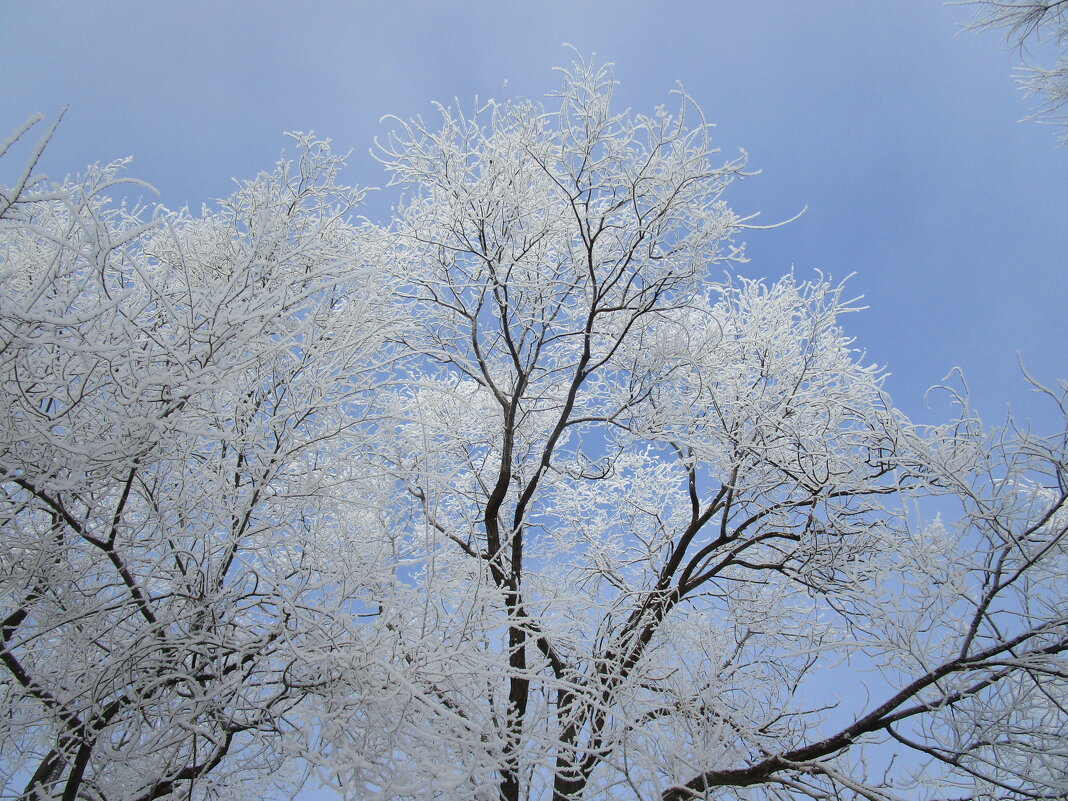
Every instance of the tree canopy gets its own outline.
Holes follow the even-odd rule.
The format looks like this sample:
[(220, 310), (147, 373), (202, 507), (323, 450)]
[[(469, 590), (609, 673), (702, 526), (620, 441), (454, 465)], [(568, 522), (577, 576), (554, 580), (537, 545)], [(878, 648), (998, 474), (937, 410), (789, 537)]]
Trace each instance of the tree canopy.
[[(296, 153), (202, 214), (109, 204), (122, 163), (54, 187), (32, 175), (39, 146), (15, 186), (0, 191), (0, 320), (2, 564), (0, 765), (5, 797), (35, 799), (237, 798), (300, 781), (300, 765), (312, 765), (349, 799), (950, 799), (1068, 798), (1068, 594), (1068, 432), (982, 424), (961, 389), (945, 388), (958, 413), (940, 426), (917, 426), (891, 404), (882, 379), (841, 325), (859, 307), (842, 283), (820, 274), (764, 282), (735, 274), (748, 224), (725, 201), (746, 160), (719, 156), (699, 107), (686, 95), (649, 115), (614, 110), (612, 71), (578, 57), (544, 103), (517, 99), (396, 123), (378, 154), (403, 197), (386, 225), (352, 219), (361, 192), (337, 184), (343, 161), (315, 136), (295, 135)], [(1068, 386), (1031, 382), (1064, 414)]]

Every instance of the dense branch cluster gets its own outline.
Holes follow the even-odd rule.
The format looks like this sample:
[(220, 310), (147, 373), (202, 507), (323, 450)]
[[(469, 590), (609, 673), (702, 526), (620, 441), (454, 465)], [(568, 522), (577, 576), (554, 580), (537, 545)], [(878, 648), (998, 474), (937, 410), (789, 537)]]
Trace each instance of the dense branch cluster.
[[(359, 194), (334, 183), (342, 161), (314, 137), (297, 137), (298, 153), (202, 215), (117, 208), (103, 200), (122, 165), (95, 169), (79, 182), (48, 188), (28, 171), (0, 197), (3, 563), (0, 578), (3, 797), (34, 799), (222, 798), (258, 792), (252, 778), (286, 783), (283, 767), (313, 766), (350, 799), (943, 799), (1068, 798), (1067, 436), (1042, 436), (1011, 424), (989, 431), (951, 389), (958, 415), (942, 427), (915, 426), (889, 403), (881, 378), (840, 327), (856, 303), (824, 275), (764, 282), (731, 274), (745, 223), (723, 201), (745, 160), (719, 160), (700, 110), (682, 94), (676, 112), (615, 113), (611, 72), (578, 59), (548, 102), (490, 102), (470, 113), (440, 106), (438, 123), (399, 122), (379, 156), (405, 195), (387, 227), (348, 221)], [(1065, 392), (1033, 384), (1065, 412)]]
[[(358, 232), (340, 219), (355, 198), (332, 184), (339, 161), (315, 141), (303, 139), (300, 162), (247, 183), (215, 213), (201, 217), (160, 211), (151, 219), (106, 204), (102, 195), (118, 181), (119, 164), (93, 169), (80, 182), (51, 188), (29, 181), (5, 198), (0, 307), (2, 537), (0, 656), (5, 713), (0, 724), (5, 793), (27, 798), (154, 799), (187, 791), (192, 783), (213, 794), (216, 773), (230, 783), (277, 760), (276, 741), (296, 736), (287, 714), (303, 699), (302, 671), (315, 650), (349, 641), (343, 583), (332, 580), (326, 522), (346, 513), (334, 487), (347, 476), (362, 396), (371, 388), (382, 330), (372, 322), (371, 274), (353, 254), (364, 252)], [(212, 773), (225, 759), (232, 769)]]

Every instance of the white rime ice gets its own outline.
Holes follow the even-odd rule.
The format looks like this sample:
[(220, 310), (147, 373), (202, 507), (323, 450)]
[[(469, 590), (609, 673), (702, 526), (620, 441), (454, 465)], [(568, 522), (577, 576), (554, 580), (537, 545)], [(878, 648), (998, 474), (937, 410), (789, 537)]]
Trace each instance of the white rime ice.
[[(719, 158), (700, 110), (687, 95), (649, 116), (612, 110), (612, 72), (578, 58), (543, 104), (519, 99), (440, 111), (435, 123), (397, 121), (378, 154), (403, 197), (388, 225), (351, 221), (360, 193), (335, 183), (343, 161), (315, 136), (295, 136), (296, 153), (202, 214), (132, 209), (106, 201), (123, 164), (91, 169), (81, 180), (50, 187), (26, 169), (17, 186), (0, 190), (0, 520), (0, 657), (2, 798), (100, 800), (255, 797), (292, 791), (309, 767), (349, 799), (531, 800), (652, 799), (1051, 799), (1068, 797), (1068, 592), (1066, 434), (983, 426), (960, 391), (948, 389), (960, 413), (941, 427), (917, 427), (898, 412), (840, 322), (858, 307), (841, 284), (821, 275), (764, 282), (732, 275), (746, 224), (723, 199), (746, 162)], [(1064, 412), (1065, 391), (1032, 384)]]

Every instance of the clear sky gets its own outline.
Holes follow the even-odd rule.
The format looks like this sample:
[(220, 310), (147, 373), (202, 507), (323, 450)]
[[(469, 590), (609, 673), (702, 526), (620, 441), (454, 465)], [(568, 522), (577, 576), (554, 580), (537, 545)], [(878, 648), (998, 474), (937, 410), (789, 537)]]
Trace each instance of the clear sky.
[[(371, 186), (384, 180), (368, 149), (388, 129), (382, 115), (432, 114), (430, 102), (502, 95), (540, 96), (557, 85), (551, 68), (570, 59), (564, 42), (616, 64), (619, 103), (648, 112), (680, 81), (717, 125), (725, 157), (744, 147), (761, 173), (728, 196), (741, 213), (762, 212), (757, 222), (775, 223), (808, 206), (804, 217), (780, 230), (750, 233), (748, 273), (774, 278), (793, 268), (802, 276), (817, 267), (838, 278), (856, 272), (851, 286), (871, 307), (845, 322), (872, 360), (890, 366), (889, 387), (899, 407), (924, 419), (922, 392), (956, 365), (965, 369), (977, 408), (993, 423), (1008, 403), (1037, 419), (1046, 417), (1019, 377), (1015, 353), (1043, 380), (1068, 377), (1068, 257), (1068, 154), (1047, 126), (1018, 122), (1030, 108), (1010, 76), (1016, 59), (996, 34), (958, 33), (972, 12), (932, 0), (825, 0), (821, 2), (702, 0), (652, 2), (569, 0), (471, 2), (327, 0), (186, 0), (168, 3), (108, 0), (5, 0), (0, 6), (0, 30), (7, 67), (0, 85), (0, 129), (5, 134), (34, 110), (54, 117), (64, 105), (69, 109), (42, 166), (56, 179), (94, 162), (133, 155), (132, 174), (154, 184), (166, 206), (198, 205), (229, 192), (232, 180), (271, 168), (286, 142), (282, 131), (312, 129), (353, 153), (348, 181)], [(367, 214), (381, 220), (391, 195), (378, 194)]]
[[(499, 0), (479, 2), (432, 0), (180, 0), (1, 0), (0, 31), (5, 66), (0, 84), (0, 139), (32, 112), (67, 113), (41, 166), (55, 179), (91, 163), (133, 155), (131, 174), (154, 184), (166, 206), (198, 205), (230, 192), (231, 180), (271, 168), (286, 143), (282, 131), (312, 129), (352, 152), (350, 183), (380, 185), (384, 175), (367, 150), (388, 129), (382, 115), (431, 115), (431, 101), (500, 96), (505, 80), (512, 95), (539, 96), (557, 86), (551, 68), (570, 59), (563, 42), (616, 64), (619, 104), (648, 112), (680, 81), (716, 124), (725, 158), (744, 148), (761, 175), (747, 180), (728, 197), (737, 210), (771, 224), (809, 207), (802, 219), (776, 230), (751, 232), (746, 273), (775, 278), (793, 268), (804, 277), (816, 267), (838, 278), (856, 272), (851, 285), (871, 309), (844, 321), (870, 359), (890, 367), (889, 388), (900, 408), (924, 420), (923, 392), (956, 365), (965, 369), (976, 405), (993, 424), (1009, 403), (1039, 421), (1053, 418), (1020, 380), (1015, 353), (1043, 380), (1068, 379), (1068, 148), (1057, 149), (1055, 131), (1021, 120), (1029, 106), (1010, 76), (1016, 58), (996, 34), (957, 33), (971, 10), (933, 0), (644, 0)], [(382, 192), (366, 213), (382, 221), (391, 195)]]

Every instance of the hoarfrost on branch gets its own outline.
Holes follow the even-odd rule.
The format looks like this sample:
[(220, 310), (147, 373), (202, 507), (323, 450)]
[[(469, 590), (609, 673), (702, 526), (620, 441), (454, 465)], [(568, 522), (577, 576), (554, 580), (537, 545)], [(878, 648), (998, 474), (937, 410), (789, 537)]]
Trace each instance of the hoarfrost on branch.
[[(615, 112), (611, 71), (578, 58), (546, 105), (514, 99), (397, 124), (378, 154), (404, 197), (388, 227), (347, 221), (358, 196), (334, 183), (340, 160), (315, 138), (298, 138), (299, 159), (243, 185), (214, 212), (141, 215), (98, 199), (117, 171), (101, 168), (76, 185), (5, 190), (2, 372), (6, 423), (0, 457), (4, 518), (2, 658), (7, 709), (0, 734), (12, 797), (156, 798), (240, 794), (243, 780), (302, 759), (352, 799), (949, 799), (1048, 799), (1068, 796), (1065, 432), (1045, 437), (1012, 423), (988, 430), (953, 388), (956, 417), (940, 427), (916, 426), (890, 404), (882, 378), (840, 326), (857, 306), (842, 284), (822, 275), (766, 282), (732, 274), (747, 223), (723, 199), (746, 161), (719, 157), (698, 106), (681, 92), (674, 111)], [(1064, 412), (1065, 391), (1031, 382)]]

